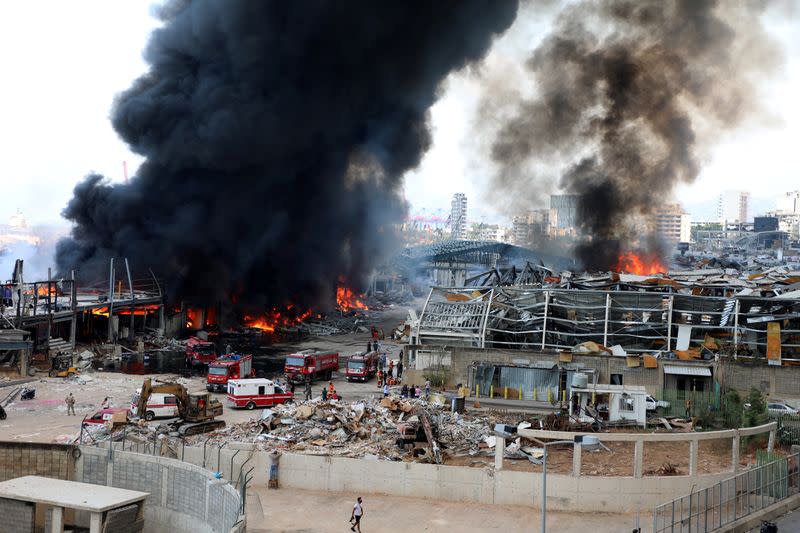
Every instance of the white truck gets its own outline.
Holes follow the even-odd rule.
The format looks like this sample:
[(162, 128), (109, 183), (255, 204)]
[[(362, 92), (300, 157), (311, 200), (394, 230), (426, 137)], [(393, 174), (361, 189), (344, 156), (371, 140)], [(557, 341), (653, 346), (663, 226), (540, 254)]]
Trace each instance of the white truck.
[(666, 410), (670, 408), (670, 404), (668, 401), (658, 400), (651, 396), (652, 395), (647, 395), (645, 402), (646, 406), (646, 411), (651, 412)]

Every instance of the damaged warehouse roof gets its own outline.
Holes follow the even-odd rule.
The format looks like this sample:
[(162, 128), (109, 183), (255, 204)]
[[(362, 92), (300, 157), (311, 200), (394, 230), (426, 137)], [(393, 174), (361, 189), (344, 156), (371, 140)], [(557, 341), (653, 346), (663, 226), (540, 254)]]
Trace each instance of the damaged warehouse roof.
[(765, 356), (772, 342), (778, 342), (778, 358), (800, 361), (800, 272), (785, 266), (746, 276), (732, 269), (713, 269), (646, 276), (612, 273), (577, 276), (565, 271), (558, 277), (547, 277), (539, 284), (453, 288), (434, 287), (429, 294), (415, 331), (418, 344), (453, 344), (487, 348), (543, 349), (570, 349), (586, 341), (593, 341), (606, 346), (618, 345), (626, 352), (680, 351), (705, 345), (730, 354)]

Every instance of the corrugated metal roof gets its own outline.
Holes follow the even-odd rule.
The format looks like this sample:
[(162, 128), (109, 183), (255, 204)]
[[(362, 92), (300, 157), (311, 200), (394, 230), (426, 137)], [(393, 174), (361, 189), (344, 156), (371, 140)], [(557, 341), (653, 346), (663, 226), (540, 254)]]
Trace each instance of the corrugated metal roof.
[(709, 367), (674, 365), (666, 365), (664, 368), (664, 374), (684, 375), (695, 376), (704, 376), (711, 377), (711, 371)]

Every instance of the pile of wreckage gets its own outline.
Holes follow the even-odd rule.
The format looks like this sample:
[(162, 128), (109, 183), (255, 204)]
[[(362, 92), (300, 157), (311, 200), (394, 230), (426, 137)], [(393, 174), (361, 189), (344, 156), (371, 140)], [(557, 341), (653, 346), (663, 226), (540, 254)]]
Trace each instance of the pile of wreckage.
[(75, 439), (84, 443), (105, 441), (126, 442), (126, 447), (164, 441), (168, 447), (177, 450), (184, 446), (222, 446), (227, 443), (250, 443), (262, 450), (290, 451), (303, 454), (438, 463), (446, 462), (449, 457), (485, 455), (493, 421), (489, 416), (450, 412), (444, 408), (442, 399), (429, 402), (419, 399), (402, 399), (390, 396), (380, 400), (368, 399), (351, 402), (313, 400), (299, 404), (284, 404), (262, 411), (260, 418), (227, 426), (214, 432), (181, 438), (166, 424), (153, 425), (141, 424), (87, 426)]
[(294, 327), (298, 332), (312, 336), (319, 336), (340, 335), (359, 332), (364, 333), (369, 332), (373, 326), (380, 323), (381, 312), (371, 309), (369, 311), (353, 310), (348, 312), (332, 313), (326, 316), (320, 318), (308, 319)]
[(763, 357), (769, 349), (776, 353), (772, 343), (781, 345), (784, 361), (800, 360), (800, 270), (789, 264), (746, 273), (730, 268), (703, 268), (696, 270), (676, 270), (660, 274), (642, 275), (611, 272), (578, 274), (567, 271), (543, 277), (536, 283), (518, 284), (498, 275), (481, 278), (478, 282), (495, 284), (459, 288), (433, 287), (419, 317), (412, 312), (407, 323), (415, 336), (411, 343), (437, 345), (455, 343), (494, 348), (552, 348), (586, 353), (584, 343), (588, 338), (604, 346), (600, 349), (588, 349), (589, 353), (609, 352), (615, 355), (646, 353), (679, 359), (711, 358), (718, 353)]

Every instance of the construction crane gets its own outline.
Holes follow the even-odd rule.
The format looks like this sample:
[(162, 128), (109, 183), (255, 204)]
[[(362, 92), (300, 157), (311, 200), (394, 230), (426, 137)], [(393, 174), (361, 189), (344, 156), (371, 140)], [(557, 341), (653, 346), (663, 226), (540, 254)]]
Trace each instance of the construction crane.
[(183, 385), (173, 382), (163, 382), (153, 385), (150, 378), (146, 378), (143, 383), (137, 403), (136, 413), (147, 413), (147, 401), (153, 393), (161, 393), (175, 395), (178, 410), (179, 420), (170, 423), (176, 426), (180, 435), (190, 435), (208, 432), (225, 426), (225, 421), (214, 419), (222, 415), (223, 409), (222, 404), (207, 392), (197, 392), (189, 393)]

